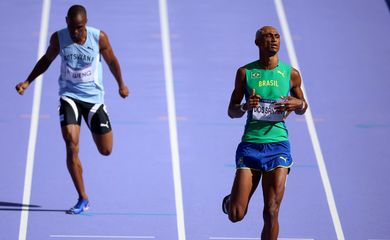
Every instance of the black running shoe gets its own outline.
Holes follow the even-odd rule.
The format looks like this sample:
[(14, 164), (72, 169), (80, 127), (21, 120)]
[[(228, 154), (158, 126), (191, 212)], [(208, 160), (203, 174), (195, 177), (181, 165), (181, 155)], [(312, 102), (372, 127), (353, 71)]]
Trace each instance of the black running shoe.
[(228, 199), (229, 201), (230, 195), (230, 194), (228, 195), (223, 198), (222, 205), (222, 211), (226, 214), (228, 214), (227, 203)]

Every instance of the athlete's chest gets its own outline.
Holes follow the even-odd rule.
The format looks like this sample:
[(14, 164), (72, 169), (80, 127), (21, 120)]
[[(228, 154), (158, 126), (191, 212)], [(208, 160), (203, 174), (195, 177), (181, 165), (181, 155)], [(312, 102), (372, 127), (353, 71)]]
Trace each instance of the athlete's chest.
[(254, 89), (257, 94), (266, 99), (277, 99), (289, 92), (290, 80), (290, 75), (289, 71), (282, 69), (277, 68), (272, 70), (256, 69), (246, 70), (246, 83), (248, 92), (250, 92)]

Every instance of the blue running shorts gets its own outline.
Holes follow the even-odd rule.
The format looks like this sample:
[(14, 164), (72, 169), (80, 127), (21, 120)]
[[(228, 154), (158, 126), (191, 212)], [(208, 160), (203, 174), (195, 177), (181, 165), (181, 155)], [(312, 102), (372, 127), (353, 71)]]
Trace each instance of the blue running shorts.
[(290, 145), (289, 141), (281, 141), (283, 142), (266, 143), (262, 144), (258, 143), (242, 142), (238, 145), (236, 153), (236, 169), (243, 169), (247, 168), (267, 172), (272, 170), (278, 167), (289, 168), (293, 165), (293, 162), (290, 151)]

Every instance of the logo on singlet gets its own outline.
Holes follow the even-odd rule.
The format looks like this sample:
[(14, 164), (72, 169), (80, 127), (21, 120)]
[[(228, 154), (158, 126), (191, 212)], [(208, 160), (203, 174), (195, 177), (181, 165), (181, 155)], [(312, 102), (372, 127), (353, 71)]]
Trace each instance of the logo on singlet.
[(283, 79), (285, 77), (284, 72), (283, 72), (279, 70), (277, 70), (277, 74), (278, 73), (283, 76)]
[(279, 87), (278, 80), (261, 80), (258, 82), (258, 86), (261, 87), (271, 86), (272, 87)]

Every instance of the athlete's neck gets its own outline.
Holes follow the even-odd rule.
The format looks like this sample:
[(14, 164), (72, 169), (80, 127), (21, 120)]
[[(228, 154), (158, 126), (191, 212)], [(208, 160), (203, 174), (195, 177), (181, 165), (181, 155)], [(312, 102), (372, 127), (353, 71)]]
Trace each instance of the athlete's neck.
[(269, 56), (260, 55), (259, 63), (260, 65), (263, 69), (273, 69), (277, 67), (278, 63), (278, 57), (277, 55)]
[(81, 45), (85, 43), (87, 38), (87, 30), (85, 29), (80, 37), (81, 38), (75, 39), (72, 37), (71, 37), (73, 42), (77, 44), (80, 44)]

